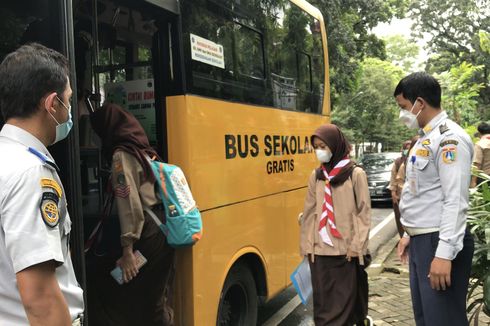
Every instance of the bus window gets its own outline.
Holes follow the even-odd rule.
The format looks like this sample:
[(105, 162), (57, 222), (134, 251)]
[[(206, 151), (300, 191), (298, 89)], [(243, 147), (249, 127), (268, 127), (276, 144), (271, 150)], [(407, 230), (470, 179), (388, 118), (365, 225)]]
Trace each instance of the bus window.
[[(89, 112), (106, 102), (115, 103), (132, 113), (140, 122), (153, 146), (158, 146), (156, 126), (155, 95), (155, 84), (153, 70), (153, 43), (158, 32), (157, 21), (159, 12), (152, 7), (142, 6), (132, 7), (125, 1), (98, 0), (97, 16), (93, 15), (92, 1), (81, 1), (75, 7), (75, 42), (79, 96), (78, 101), (80, 109), (80, 142), (81, 178), (83, 211), (86, 224), (85, 233), (89, 232), (93, 224), (97, 221), (104, 197), (103, 193), (106, 180), (107, 163), (102, 155), (99, 140), (91, 128), (89, 120)], [(94, 19), (96, 20), (98, 35), (94, 34), (93, 28)], [(99, 101), (87, 101), (86, 97), (96, 93), (91, 97)]]
[(294, 5), (288, 5), (279, 11), (278, 17), (284, 17), (276, 23), (270, 30), (271, 41), (267, 42), (271, 63), (271, 81), (275, 107), (284, 109), (314, 113), (321, 113), (323, 92), (324, 69), (322, 43), (318, 21)]
[(155, 117), (154, 79), (152, 68), (152, 47), (153, 37), (157, 30), (154, 17), (133, 8), (123, 6), (115, 1), (100, 1), (103, 5), (104, 10), (96, 17), (99, 28), (98, 38), (99, 42), (99, 51), (96, 55), (99, 63), (95, 66), (96, 82), (93, 91), (101, 93), (101, 102), (109, 102), (118, 104), (132, 113), (141, 123), (152, 145), (157, 143)]
[(260, 79), (264, 79), (265, 76), (264, 71), (264, 67), (263, 46), (262, 37), (260, 33), (240, 24), (235, 24), (235, 39), (237, 58), (239, 70), (238, 70), (240, 74), (254, 78)]
[[(184, 52), (189, 83), (188, 91), (199, 95), (247, 103), (271, 106), (282, 109), (315, 113), (322, 113), (324, 78), (324, 67), (322, 43), (318, 21), (295, 5), (276, 0), (258, 6), (254, 1), (222, 2), (207, 0), (191, 1), (183, 1)], [(186, 37), (190, 37), (190, 42), (186, 42)]]

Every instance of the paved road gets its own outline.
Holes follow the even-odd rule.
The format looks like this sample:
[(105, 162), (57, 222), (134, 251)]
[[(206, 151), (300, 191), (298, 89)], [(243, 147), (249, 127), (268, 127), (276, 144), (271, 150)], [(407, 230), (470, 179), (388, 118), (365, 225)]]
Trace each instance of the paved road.
[[(278, 311), (282, 308), (296, 296), (295, 290), (291, 287), (263, 306), (259, 308), (258, 325), (261, 325), (267, 321), (273, 316), (277, 316)], [(312, 306), (310, 302), (310, 305), (306, 307), (301, 304), (278, 325), (283, 326), (300, 326), (313, 325), (312, 314)], [(372, 228), (373, 228), (391, 214), (392, 210), (391, 206), (384, 204), (374, 204), (372, 210)], [(275, 325), (268, 325), (271, 326), (277, 326)]]
[(391, 204), (379, 203), (377, 203), (372, 205), (372, 212), (371, 221), (372, 225), (371, 228), (373, 228), (382, 221), (390, 214), (394, 211), (393, 210)]
[[(387, 245), (383, 247), (388, 249), (387, 253), (391, 252), (383, 265), (384, 267), (383, 271), (379, 274), (373, 271), (368, 271), (369, 275), (369, 315), (373, 318), (375, 326), (395, 325), (396, 326), (415, 326), (411, 304), (408, 271), (406, 265), (402, 265), (396, 256), (395, 251), (391, 246)], [(307, 307), (300, 304), (279, 323), (274, 325), (285, 326), (315, 326), (312, 318), (313, 312), (312, 302)], [(278, 310), (295, 296), (294, 289), (289, 289), (279, 297), (271, 301), (270, 306)], [(490, 318), (483, 313), (479, 314), (479, 325), (490, 325)], [(259, 313), (261, 313), (258, 325), (262, 325), (265, 320), (264, 317), (270, 318), (270, 311), (268, 317), (263, 313), (267, 311), (267, 304), (266, 308), (262, 308)], [(390, 243), (394, 248), (396, 241), (390, 241)], [(477, 292), (481, 292), (481, 288)]]

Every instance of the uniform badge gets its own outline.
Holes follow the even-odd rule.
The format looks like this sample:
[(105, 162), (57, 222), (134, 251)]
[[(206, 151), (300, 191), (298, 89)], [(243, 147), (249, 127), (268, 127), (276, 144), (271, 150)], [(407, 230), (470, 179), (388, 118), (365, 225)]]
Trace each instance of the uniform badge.
[(447, 126), (445, 123), (439, 126), (439, 130), (441, 135), (448, 131), (449, 130), (449, 126), (448, 128)]
[(119, 161), (114, 161), (114, 172), (116, 172), (117, 173), (122, 171), (123, 169), (121, 161), (117, 160)]
[(125, 175), (123, 173), (119, 173), (121, 174), (118, 174), (117, 179), (117, 183), (120, 185), (126, 185)]
[(431, 143), (430, 139), (424, 139), (426, 140), (422, 141), (422, 145), (427, 146), (431, 144)]
[(426, 125), (423, 129), (423, 130), (426, 134), (430, 132), (431, 130), (432, 132), (432, 126), (428, 124), (429, 125)]
[(58, 195), (58, 197), (61, 197), (62, 195), (62, 189), (60, 185), (53, 179), (47, 178), (41, 178), (40, 183), (42, 188), (50, 188), (54, 190), (55, 190)]
[(429, 157), (429, 150), (425, 149), (417, 149), (416, 152), (416, 156), (423, 157)]
[(130, 193), (130, 189), (129, 185), (118, 185), (114, 190), (114, 195), (117, 197), (124, 198), (128, 197)]
[(58, 204), (59, 198), (56, 193), (50, 192), (43, 192), (40, 206), (41, 214), (42, 218), (46, 225), (52, 228), (56, 227), (59, 222), (59, 213)]
[(452, 140), (447, 140), (440, 143), (440, 147), (443, 147), (447, 145), (458, 145), (459, 142), (456, 140), (454, 140), (450, 139)]
[(443, 162), (447, 164), (450, 164), (456, 161), (456, 158), (457, 150), (455, 147), (451, 147), (449, 148), (444, 148), (441, 155), (442, 155)]

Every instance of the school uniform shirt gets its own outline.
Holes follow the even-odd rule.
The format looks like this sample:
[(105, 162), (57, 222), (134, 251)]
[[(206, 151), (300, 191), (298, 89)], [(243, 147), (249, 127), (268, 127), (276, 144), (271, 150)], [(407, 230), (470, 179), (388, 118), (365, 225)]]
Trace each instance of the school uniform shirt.
[(327, 228), (330, 238), (333, 242), (333, 246), (329, 246), (322, 241), (319, 232), (319, 225), (325, 193), (325, 180), (317, 180), (315, 170), (311, 175), (309, 180), (308, 189), (304, 205), (303, 216), (300, 221), (301, 225), (300, 230), (300, 254), (303, 256), (308, 254), (329, 256), (346, 255), (348, 249), (364, 256), (367, 252), (370, 226), (371, 212), (371, 205), (366, 174), (361, 168), (357, 167), (353, 170), (351, 178), (348, 178), (342, 185), (332, 186), (332, 195), (336, 226), (342, 237), (341, 239), (332, 236), (329, 229)]
[(113, 155), (112, 166), (112, 184), (115, 197), (120, 224), (121, 232), (121, 246), (127, 246), (140, 239), (141, 234), (145, 220), (143, 207), (151, 207), (159, 203), (154, 190), (154, 183), (146, 180), (143, 168), (137, 159), (132, 155), (126, 152), (120, 150), (116, 150)]
[(392, 191), (394, 191), (399, 197), (401, 193), (400, 191), (403, 185), (403, 181), (397, 178), (398, 175), (401, 168), (404, 163), (402, 157), (395, 159), (391, 172), (390, 182), (388, 188)]
[(473, 163), (476, 163), (480, 165), (480, 169), (485, 173), (490, 175), (490, 135), (485, 135), (474, 145), (474, 154)]
[(463, 242), (466, 226), (466, 213), (468, 208), (469, 188), (471, 173), (471, 161), (473, 154), (473, 145), (470, 138), (462, 128), (448, 118), (447, 113), (443, 111), (435, 117), (419, 132), (421, 136), (411, 151), (406, 162), (406, 181), (403, 188), (400, 206), (401, 222), (405, 227), (430, 229), (435, 228), (439, 230), (439, 240), (435, 256), (441, 258), (453, 260), (463, 247)]
[(45, 146), (35, 137), (21, 128), (5, 124), (0, 133), (0, 152), (2, 156), (0, 163), (0, 326), (29, 325), (17, 286), (16, 273), (37, 264), (53, 260), (57, 265), (55, 273), (62, 293), (67, 303), (73, 321), (84, 310), (83, 293), (75, 277), (69, 249), (69, 235), (71, 228), (71, 222), (67, 208), (65, 193), (58, 175), (54, 161)]

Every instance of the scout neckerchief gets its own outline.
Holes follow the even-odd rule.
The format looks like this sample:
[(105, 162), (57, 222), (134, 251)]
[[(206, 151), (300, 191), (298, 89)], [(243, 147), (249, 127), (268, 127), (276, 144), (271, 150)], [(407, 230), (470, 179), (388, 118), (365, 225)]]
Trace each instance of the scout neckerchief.
[(325, 168), (322, 164), (322, 170), (324, 174), (326, 179), (325, 186), (325, 191), (324, 200), (322, 208), (322, 212), (319, 224), (319, 233), (321, 237), (323, 242), (333, 247), (333, 244), (327, 231), (327, 224), (332, 235), (337, 238), (342, 238), (335, 224), (335, 219), (332, 196), (332, 190), (330, 182), (342, 169), (345, 166), (351, 161), (346, 157), (335, 165), (335, 167), (331, 171), (329, 175)]

